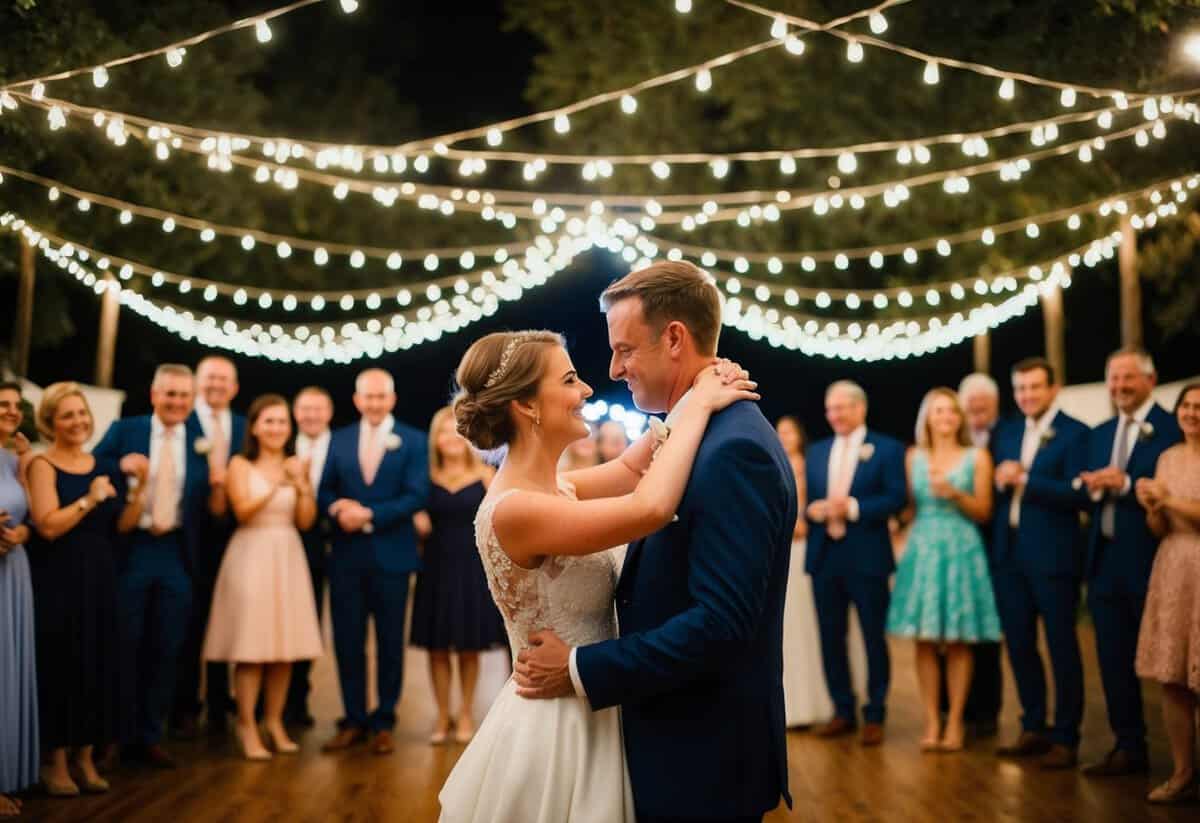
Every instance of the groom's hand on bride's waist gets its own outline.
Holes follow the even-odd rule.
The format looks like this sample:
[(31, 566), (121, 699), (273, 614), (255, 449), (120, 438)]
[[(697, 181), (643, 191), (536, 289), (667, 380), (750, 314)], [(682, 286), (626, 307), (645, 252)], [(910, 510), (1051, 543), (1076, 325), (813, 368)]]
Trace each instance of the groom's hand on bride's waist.
[(574, 696), (575, 690), (571, 680), (569, 669), (570, 648), (552, 631), (546, 630), (532, 633), (528, 639), (528, 647), (520, 652), (514, 665), (514, 678), (519, 696), (531, 699), (545, 699)]

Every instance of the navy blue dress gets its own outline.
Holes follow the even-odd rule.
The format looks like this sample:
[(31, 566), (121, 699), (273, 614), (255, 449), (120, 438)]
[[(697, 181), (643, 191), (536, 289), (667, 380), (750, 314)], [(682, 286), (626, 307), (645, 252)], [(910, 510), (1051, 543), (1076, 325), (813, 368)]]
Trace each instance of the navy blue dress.
[(126, 494), (125, 480), (116, 460), (97, 457), (92, 471), (78, 474), (55, 468), (59, 507), (72, 504), (87, 493), (94, 477), (108, 475), (118, 494), (90, 510), (73, 529), (52, 542), (33, 534), (29, 549), (34, 595), (40, 725), (42, 750), (105, 744), (122, 738), (121, 661), (118, 621), (115, 546), (117, 538), (116, 523), (123, 508)]
[(426, 539), (423, 560), (424, 569), (418, 577), (414, 597), (411, 634), (412, 645), (432, 650), (478, 651), (507, 643), (503, 622), (490, 593), (475, 539), (474, 519), (486, 491), (482, 481), (475, 481), (454, 494), (434, 483), (426, 510), (432, 522), (432, 534)]

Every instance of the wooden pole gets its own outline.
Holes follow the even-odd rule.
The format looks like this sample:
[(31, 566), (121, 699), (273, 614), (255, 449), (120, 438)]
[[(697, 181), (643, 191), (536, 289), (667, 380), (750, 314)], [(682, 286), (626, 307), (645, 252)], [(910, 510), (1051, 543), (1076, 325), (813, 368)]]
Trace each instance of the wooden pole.
[(19, 280), (16, 313), (13, 334), (13, 359), (12, 368), (18, 376), (27, 377), (31, 350), (35, 278), (35, 248), (24, 242), (18, 234), (16, 241), (19, 247)]
[(1047, 289), (1041, 296), (1041, 305), (1044, 322), (1045, 342), (1045, 356), (1055, 370), (1058, 385), (1066, 385), (1065, 337), (1062, 289), (1057, 283)]
[(990, 373), (991, 348), (990, 343), (990, 335), (986, 330), (973, 338), (974, 372), (986, 374)]
[(105, 281), (109, 286), (103, 293), (101, 299), (100, 319), (96, 355), (94, 384), (101, 387), (111, 388), (113, 384), (113, 374), (120, 305), (118, 292), (115, 280), (110, 273)]
[(1120, 312), (1121, 338), (1123, 346), (1141, 346), (1144, 342), (1142, 318), (1142, 297), (1138, 266), (1137, 233), (1133, 228), (1128, 214), (1120, 217), (1121, 242), (1118, 251), (1118, 257), (1120, 277)]

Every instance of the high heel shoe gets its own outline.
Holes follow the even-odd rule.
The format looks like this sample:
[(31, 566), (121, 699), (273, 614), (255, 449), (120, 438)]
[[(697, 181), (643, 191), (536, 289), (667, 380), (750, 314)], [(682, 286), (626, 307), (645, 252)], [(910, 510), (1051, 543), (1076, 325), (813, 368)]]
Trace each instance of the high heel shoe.
[(102, 777), (98, 777), (94, 780), (90, 779), (85, 776), (82, 785), (82, 789), (88, 793), (93, 794), (101, 794), (109, 792), (111, 788), (110, 783)]
[(1175, 805), (1193, 801), (1200, 797), (1200, 775), (1193, 773), (1190, 779), (1172, 788), (1170, 779), (1158, 786), (1147, 795), (1147, 801), (1152, 804), (1163, 805)]
[(275, 731), (268, 729), (267, 732), (270, 747), (277, 753), (282, 754), (294, 754), (300, 751), (300, 746), (285, 736), (287, 735), (277, 735)]
[(447, 742), (456, 724), (452, 720), (448, 720), (445, 726), (437, 727), (433, 733), (429, 736), (429, 743), (432, 745), (443, 745)]
[(258, 762), (272, 760), (272, 753), (264, 748), (261, 752), (251, 752), (247, 746), (245, 737), (241, 728), (237, 728), (236, 735), (242, 751), (243, 756), (246, 760)]
[(69, 778), (64, 781), (55, 781), (43, 776), (42, 783), (46, 793), (52, 797), (76, 797), (80, 795), (80, 790), (77, 784)]

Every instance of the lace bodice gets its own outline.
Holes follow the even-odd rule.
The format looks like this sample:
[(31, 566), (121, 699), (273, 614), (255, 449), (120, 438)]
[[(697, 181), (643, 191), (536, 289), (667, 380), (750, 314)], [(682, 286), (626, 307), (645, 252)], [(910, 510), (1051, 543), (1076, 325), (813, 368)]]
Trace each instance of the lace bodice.
[[(515, 564), (503, 550), (493, 528), (492, 520), (495, 509), (518, 489), (510, 489), (493, 496), (489, 495), (481, 504), (475, 519), (476, 541), (492, 596), (504, 619), (514, 656), (527, 645), (527, 638), (533, 631), (552, 629), (570, 646), (586, 645), (615, 637), (616, 631), (613, 596), (618, 575), (616, 551), (612, 549), (594, 554), (576, 557), (547, 556), (537, 569), (525, 569)], [(560, 493), (574, 500), (574, 490), (568, 482), (560, 479)]]

